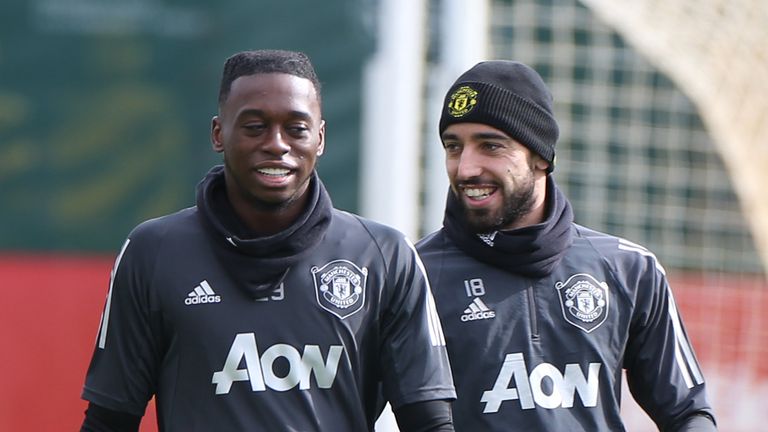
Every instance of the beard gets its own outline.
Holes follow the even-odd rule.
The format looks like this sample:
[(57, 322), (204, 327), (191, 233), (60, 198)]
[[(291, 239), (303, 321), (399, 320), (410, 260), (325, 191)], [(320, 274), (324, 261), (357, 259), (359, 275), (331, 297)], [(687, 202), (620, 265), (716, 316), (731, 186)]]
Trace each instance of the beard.
[(482, 234), (502, 230), (518, 222), (521, 218), (529, 213), (535, 204), (534, 189), (534, 180), (532, 171), (529, 176), (513, 190), (502, 197), (502, 204), (499, 208), (493, 209), (484, 208), (480, 209), (468, 208), (463, 200), (459, 200), (468, 227), (473, 233)]

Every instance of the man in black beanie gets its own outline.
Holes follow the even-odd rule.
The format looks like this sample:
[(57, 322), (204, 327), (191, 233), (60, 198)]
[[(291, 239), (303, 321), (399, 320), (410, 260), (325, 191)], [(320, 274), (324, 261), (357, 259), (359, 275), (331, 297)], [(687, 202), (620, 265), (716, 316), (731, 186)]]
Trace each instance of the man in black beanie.
[(550, 175), (555, 167), (555, 146), (559, 132), (553, 113), (553, 97), (542, 79), (532, 68), (514, 61), (483, 61), (458, 77), (445, 96), (439, 127), (450, 185), (442, 228), (416, 244), (428, 273), (445, 333), (458, 398), (454, 404), (454, 423), (457, 431), (625, 431), (620, 414), (621, 381), (624, 370), (634, 397), (662, 431), (716, 431), (714, 414), (707, 397), (705, 381), (672, 296), (664, 270), (654, 255), (643, 246), (575, 224), (571, 206)]

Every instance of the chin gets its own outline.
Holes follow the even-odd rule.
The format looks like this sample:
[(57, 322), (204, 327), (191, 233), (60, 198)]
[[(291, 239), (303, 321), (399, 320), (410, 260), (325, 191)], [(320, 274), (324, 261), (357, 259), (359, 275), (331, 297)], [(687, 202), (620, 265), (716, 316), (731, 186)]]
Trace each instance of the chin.
[(248, 200), (252, 206), (258, 209), (270, 211), (279, 210), (288, 206), (294, 201), (293, 196), (258, 195), (253, 194)]
[(465, 218), (470, 229), (475, 233), (488, 233), (499, 229), (499, 219), (490, 214), (488, 210), (475, 210), (473, 211), (465, 210)]

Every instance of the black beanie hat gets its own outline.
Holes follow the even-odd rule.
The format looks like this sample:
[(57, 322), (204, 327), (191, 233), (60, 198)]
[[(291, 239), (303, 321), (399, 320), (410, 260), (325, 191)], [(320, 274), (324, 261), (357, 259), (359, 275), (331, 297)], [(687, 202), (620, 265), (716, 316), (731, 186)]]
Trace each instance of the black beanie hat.
[(555, 160), (555, 146), (559, 133), (558, 125), (552, 113), (552, 95), (540, 75), (527, 65), (517, 62), (505, 60), (480, 62), (460, 76), (451, 87), (446, 95), (439, 124), (440, 136), (450, 124), (468, 122), (486, 124), (502, 131), (541, 156), (549, 163), (548, 173), (553, 171)]

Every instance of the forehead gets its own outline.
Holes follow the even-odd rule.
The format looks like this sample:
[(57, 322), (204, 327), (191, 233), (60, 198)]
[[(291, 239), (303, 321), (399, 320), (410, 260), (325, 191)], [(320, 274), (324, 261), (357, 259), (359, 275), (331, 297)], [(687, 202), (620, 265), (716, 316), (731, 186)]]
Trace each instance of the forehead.
[(442, 133), (442, 137), (453, 137), (465, 140), (474, 139), (479, 139), (492, 137), (513, 140), (508, 134), (492, 126), (481, 123), (467, 123), (455, 123), (448, 126)]
[(288, 110), (306, 112), (310, 114), (319, 116), (320, 108), (315, 87), (310, 80), (289, 74), (279, 73), (265, 73), (238, 77), (232, 82), (229, 94), (226, 100), (222, 105), (222, 110), (236, 113), (244, 109), (273, 110)]

